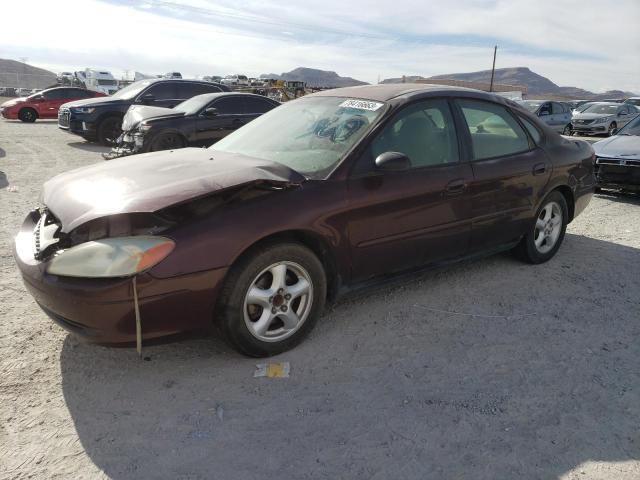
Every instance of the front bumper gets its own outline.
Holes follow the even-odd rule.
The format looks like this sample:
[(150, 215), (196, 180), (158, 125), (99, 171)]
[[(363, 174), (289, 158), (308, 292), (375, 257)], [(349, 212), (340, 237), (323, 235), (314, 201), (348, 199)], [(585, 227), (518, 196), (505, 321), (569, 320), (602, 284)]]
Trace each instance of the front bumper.
[(581, 124), (572, 122), (571, 127), (572, 131), (581, 133), (590, 134), (602, 134), (608, 132), (609, 123), (593, 124)]
[[(14, 257), (27, 289), (45, 313), (55, 322), (73, 334), (89, 342), (104, 344), (134, 344), (136, 337), (133, 286), (132, 278), (89, 279), (65, 277), (48, 274), (46, 270), (48, 262), (35, 260), (33, 253), (33, 230), (40, 215), (37, 210), (28, 215), (14, 243)], [(195, 330), (206, 330), (211, 326), (216, 298), (227, 268), (213, 270), (165, 278), (154, 277), (153, 270), (137, 275), (137, 286), (142, 327), (142, 339), (147, 340)]]
[(10, 107), (0, 107), (0, 114), (3, 118), (8, 119), (14, 120), (18, 119), (18, 110), (14, 108)]
[(58, 127), (61, 129), (71, 133), (86, 137), (92, 137), (96, 135), (96, 122), (91, 118), (87, 118), (87, 115), (77, 114), (72, 112), (67, 108), (60, 108), (58, 114)]
[(148, 136), (144, 136), (142, 133), (136, 132), (125, 132), (116, 140), (116, 146), (109, 152), (102, 155), (107, 160), (149, 151), (148, 146)]
[(640, 191), (640, 160), (615, 158), (596, 157), (595, 172), (598, 186), (602, 187), (617, 188), (622, 188), (636, 191)]

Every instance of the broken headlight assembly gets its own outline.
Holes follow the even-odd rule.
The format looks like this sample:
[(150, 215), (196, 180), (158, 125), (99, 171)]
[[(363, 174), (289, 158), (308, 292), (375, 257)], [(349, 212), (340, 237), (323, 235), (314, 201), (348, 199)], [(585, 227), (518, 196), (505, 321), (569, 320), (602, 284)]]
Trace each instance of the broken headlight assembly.
[(95, 278), (129, 277), (135, 275), (151, 268), (168, 256), (175, 247), (175, 243), (169, 238), (158, 236), (134, 236), (130, 237), (107, 238), (83, 243), (62, 251), (52, 258), (46, 270), (49, 274), (72, 277)]

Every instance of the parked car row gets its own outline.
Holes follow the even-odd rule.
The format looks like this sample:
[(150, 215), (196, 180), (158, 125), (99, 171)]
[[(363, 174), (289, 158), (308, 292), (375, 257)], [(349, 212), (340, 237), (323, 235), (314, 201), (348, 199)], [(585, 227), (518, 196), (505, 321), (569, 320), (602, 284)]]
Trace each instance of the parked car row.
[[(207, 148), (193, 148), (147, 153), (96, 164), (59, 175), (44, 184), (41, 206), (28, 214), (15, 242), (14, 255), (28, 290), (53, 321), (89, 341), (108, 344), (137, 343), (186, 331), (208, 329), (213, 321), (237, 350), (252, 356), (272, 355), (292, 348), (311, 331), (326, 302), (351, 289), (383, 280), (389, 276), (443, 262), (511, 249), (526, 262), (540, 264), (552, 258), (561, 246), (567, 225), (586, 208), (595, 189), (593, 148), (583, 140), (565, 139), (529, 111), (510, 101), (485, 92), (425, 85), (387, 84), (322, 91), (275, 107)], [(106, 102), (106, 111), (123, 101), (129, 109), (126, 125), (163, 129), (180, 118), (194, 125), (221, 116), (225, 103), (236, 103), (248, 115), (255, 96), (220, 91), (199, 95), (179, 105), (180, 112), (143, 104), (160, 98), (152, 89), (180, 81), (166, 80), (131, 86), (122, 97), (78, 102), (65, 108), (93, 115)], [(70, 126), (79, 119), (63, 118)]]
[(624, 103), (614, 102), (585, 102), (576, 104), (572, 111), (571, 105), (564, 102), (537, 100), (525, 100), (518, 102), (537, 116), (554, 130), (565, 135), (577, 133), (585, 135), (602, 134), (610, 136), (638, 115), (640, 111), (633, 103), (633, 97)]

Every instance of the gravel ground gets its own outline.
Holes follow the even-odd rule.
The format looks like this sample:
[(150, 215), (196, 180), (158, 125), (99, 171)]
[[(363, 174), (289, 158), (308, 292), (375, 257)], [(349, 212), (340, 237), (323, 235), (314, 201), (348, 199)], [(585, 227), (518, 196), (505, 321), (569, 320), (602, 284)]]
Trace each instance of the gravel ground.
[(551, 262), (538, 266), (523, 265), (506, 254), (438, 270), (342, 300), (326, 313), (311, 336), (300, 347), (274, 359), (291, 363), (291, 377), (284, 379), (252, 378), (256, 361), (240, 356), (216, 339), (196, 339), (144, 348), (149, 361), (139, 361), (134, 350), (82, 345), (46, 318), (23, 287), (12, 258), (10, 243), (26, 212), (36, 204), (42, 182), (61, 171), (101, 161), (98, 148), (58, 130), (54, 122), (23, 123), (2, 121), (0, 125), (0, 444), (0, 478), (228, 479), (289, 478), (411, 479), (415, 478), (536, 479), (640, 479), (640, 199), (600, 194), (569, 228), (563, 247)]

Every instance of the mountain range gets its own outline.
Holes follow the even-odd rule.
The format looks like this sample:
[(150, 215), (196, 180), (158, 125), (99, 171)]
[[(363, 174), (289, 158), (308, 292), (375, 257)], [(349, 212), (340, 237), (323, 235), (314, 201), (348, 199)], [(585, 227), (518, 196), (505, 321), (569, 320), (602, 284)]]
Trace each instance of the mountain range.
[(332, 88), (361, 85), (365, 85), (368, 83), (348, 77), (341, 77), (335, 72), (303, 67), (299, 67), (289, 72), (284, 72), (280, 75), (276, 74), (262, 74), (259, 78), (279, 79), (293, 81), (303, 81), (310, 87), (328, 87)]
[[(623, 98), (636, 95), (632, 92), (626, 92), (618, 90), (612, 90), (597, 94), (577, 87), (559, 86), (547, 78), (532, 71), (526, 67), (514, 67), (510, 68), (495, 69), (494, 83), (499, 84), (527, 86), (528, 98), (540, 96), (547, 96), (593, 100)], [(403, 81), (408, 82), (449, 79), (473, 82), (490, 83), (491, 77), (491, 70), (484, 70), (475, 72), (438, 75), (426, 78), (421, 76), (405, 76)], [(382, 81), (382, 83), (401, 83), (404, 78), (390, 78)]]

